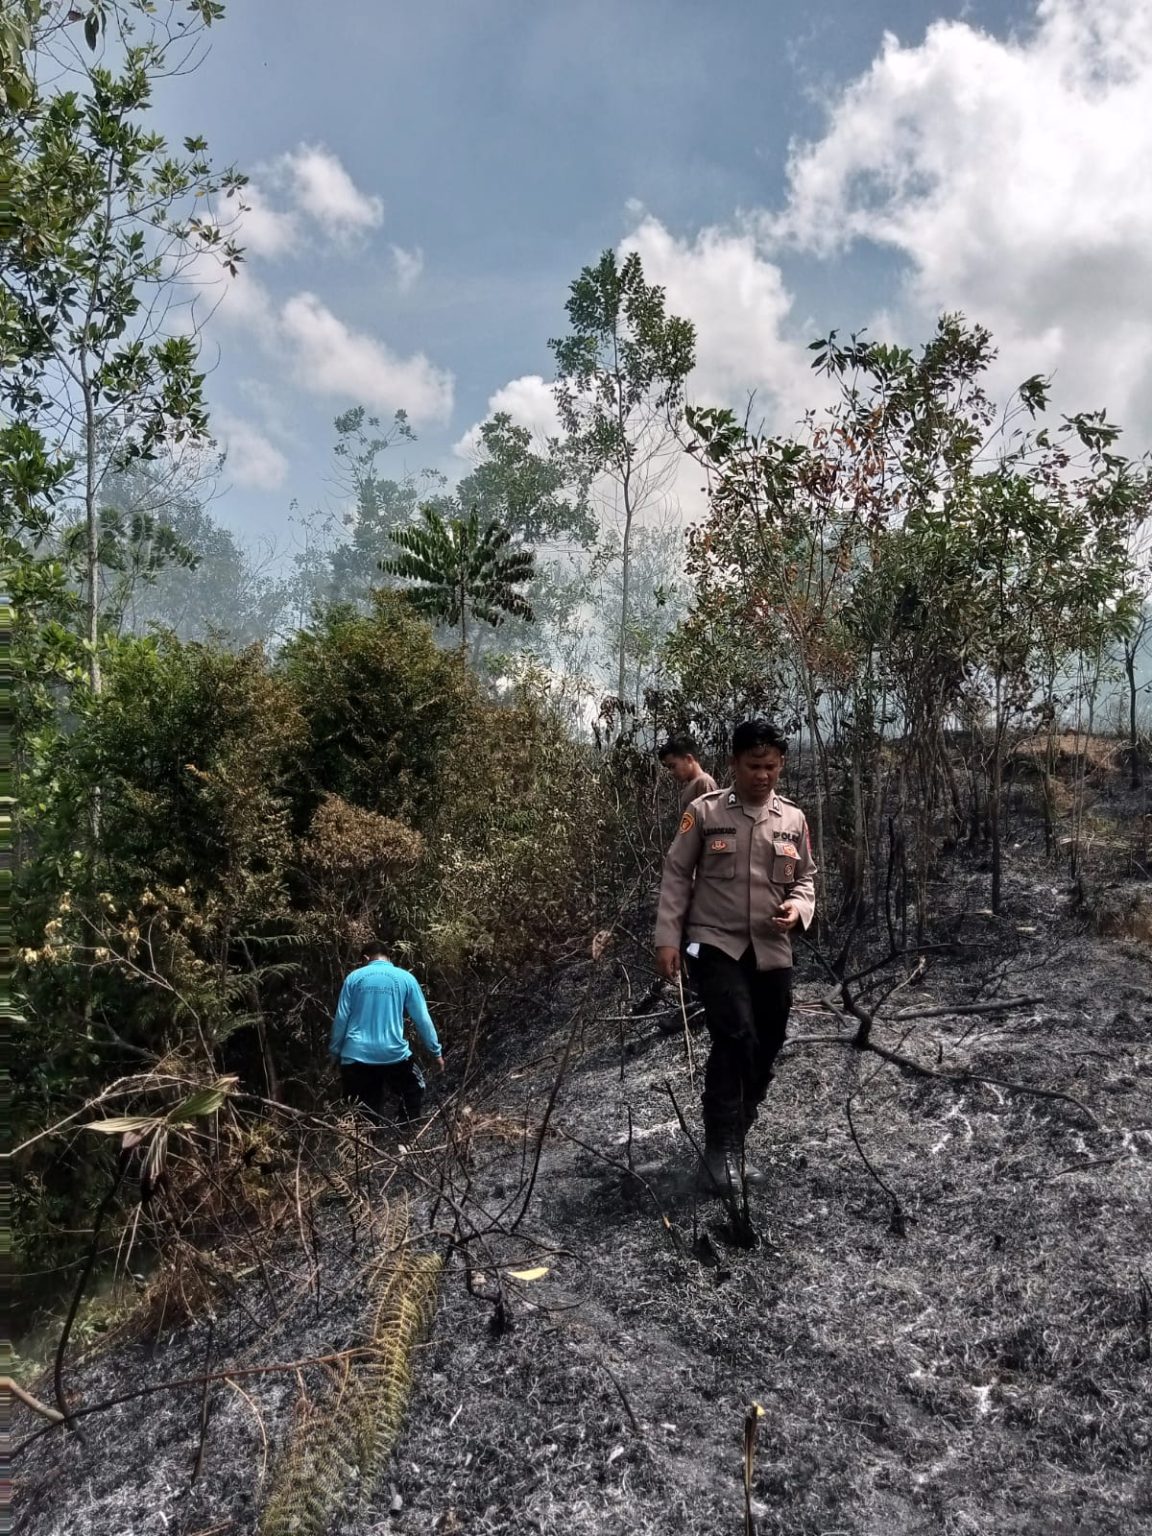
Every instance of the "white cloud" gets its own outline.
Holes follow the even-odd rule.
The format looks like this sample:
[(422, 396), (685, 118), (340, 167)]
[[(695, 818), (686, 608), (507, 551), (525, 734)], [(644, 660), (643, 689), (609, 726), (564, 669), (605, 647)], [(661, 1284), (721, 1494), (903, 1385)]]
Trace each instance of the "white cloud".
[[(745, 221), (732, 228), (708, 227), (689, 239), (679, 239), (635, 202), (628, 209), (639, 221), (621, 245), (621, 252), (637, 251), (647, 279), (664, 287), (668, 311), (695, 323), (697, 362), (689, 384), (693, 400), (744, 409), (751, 394), (756, 393), (758, 411), (778, 429), (792, 425), (804, 409), (818, 401), (821, 386), (812, 374), (805, 346), (807, 334), (798, 341), (789, 326), (793, 302), (779, 267), (766, 254), (754, 225)], [(512, 379), (489, 398), (486, 417), (503, 410), (542, 438), (562, 433), (551, 386), (538, 374)], [(698, 506), (700, 470), (689, 460), (675, 476), (677, 497)], [(457, 455), (471, 460), (479, 447), (479, 424), (474, 424), (453, 447)]]
[(274, 326), (275, 320), (273, 299), (265, 287), (246, 266), (240, 266), (235, 278), (229, 279), (220, 296), (220, 311), (231, 323), (252, 329), (267, 332)]
[[(552, 388), (540, 375), (527, 375), (510, 381), (489, 397), (484, 421), (499, 413), (507, 413), (516, 424), (528, 428), (539, 441), (560, 435), (561, 429)], [(480, 450), (480, 423), (475, 423), (453, 447), (453, 454), (470, 461), (474, 460)]]
[(251, 271), (242, 266), (236, 278), (226, 280), (202, 259), (187, 278), (198, 286), (201, 324), (210, 311), (218, 320), (248, 334), (279, 371), (308, 393), (342, 398), (380, 410), (406, 409), (415, 423), (446, 420), (451, 411), (454, 392), (453, 373), (435, 366), (423, 353), (402, 357), (373, 335), (352, 329), (313, 293), (299, 291), (281, 303)]
[(404, 407), (415, 422), (445, 420), (450, 413), (453, 399), (453, 375), (434, 366), (422, 353), (403, 359), (367, 333), (353, 331), (314, 295), (306, 292), (294, 295), (284, 305), (278, 317), (277, 337), (286, 351), (297, 382), (312, 393), (342, 397), (385, 412)]
[(621, 246), (639, 253), (647, 280), (665, 288), (668, 311), (693, 321), (697, 334), (697, 360), (690, 384), (695, 400), (742, 407), (751, 393), (756, 391), (760, 408), (780, 425), (791, 424), (812, 399), (816, 391), (804, 349), (786, 330), (793, 304), (781, 271), (760, 246), (755, 228), (745, 221), (733, 228), (707, 227), (690, 240), (677, 239), (656, 219), (646, 215)]
[(1062, 407), (1104, 406), (1147, 438), (1152, 401), (1152, 0), (1040, 0), (1032, 29), (1003, 41), (960, 22), (936, 22), (917, 46), (903, 46), (889, 36), (870, 70), (833, 101), (824, 137), (792, 154), (790, 202), (781, 216), (764, 216), (763, 231), (771, 240), (823, 256), (865, 240), (898, 252), (908, 265), (902, 322), (915, 335), (942, 309), (958, 309), (990, 327), (1001, 349), (1000, 385), (1038, 371), (1058, 370), (1056, 389)]
[[(999, 39), (963, 22), (936, 22), (915, 45), (887, 37), (871, 68), (831, 98), (823, 137), (792, 152), (788, 203), (680, 238), (635, 203), (628, 208), (637, 223), (620, 248), (639, 252), (647, 278), (665, 287), (669, 309), (696, 324), (698, 361), (689, 386), (693, 399), (742, 406), (752, 390), (771, 427), (786, 430), (807, 408), (820, 405), (832, 387), (812, 373), (806, 345), (816, 325), (796, 313), (782, 264), (797, 256), (831, 258), (864, 241), (891, 250), (904, 265), (904, 288), (883, 312), (832, 314), (828, 322), (915, 343), (928, 337), (941, 311), (958, 310), (991, 329), (1001, 354), (992, 386), (1002, 394), (1032, 372), (1055, 372), (1059, 409), (1107, 407), (1141, 447), (1152, 434), (1152, 0), (1039, 0), (1032, 24), (1018, 35)], [(530, 381), (516, 379), (488, 402), (490, 411)], [(455, 447), (465, 457), (475, 449), (475, 427)], [(547, 386), (537, 379), (531, 387), (550, 404)]]
[(285, 482), (289, 467), (287, 459), (255, 425), (226, 411), (216, 410), (212, 419), (216, 437), (226, 452), (226, 470), (238, 485), (260, 490), (276, 490)]
[[(359, 190), (337, 156), (322, 147), (304, 145), (260, 169), (242, 192), (245, 210), (239, 219), (238, 239), (248, 256), (270, 259), (299, 254), (318, 236), (332, 245), (346, 245), (383, 222), (383, 202)], [(418, 273), (422, 260), (421, 252), (409, 253), (392, 248), (398, 262), (402, 254)]]
[(296, 207), (336, 238), (344, 238), (379, 226), (383, 219), (383, 203), (378, 197), (365, 194), (357, 187), (337, 156), (321, 146), (301, 144), (296, 151), (282, 157), (278, 165), (289, 182)]
[(424, 265), (423, 251), (418, 247), (411, 250), (392, 244), (391, 249), (398, 287), (403, 294), (409, 292), (420, 278)]
[(301, 235), (299, 219), (294, 212), (277, 210), (270, 205), (261, 189), (256, 185), (250, 184), (243, 191), (244, 212), (239, 219), (238, 240), (247, 255), (273, 259), (298, 249)]
[[(819, 397), (822, 387), (812, 374), (805, 346), (787, 332), (793, 303), (778, 266), (763, 252), (754, 227), (706, 228), (690, 240), (675, 237), (658, 221), (634, 204), (629, 209), (640, 221), (620, 249), (639, 253), (647, 280), (664, 287), (668, 311), (693, 321), (697, 332), (697, 363), (689, 383), (696, 402), (729, 405), (742, 412), (753, 392), (757, 398), (757, 413), (777, 429), (789, 428)], [(684, 521), (699, 518), (706, 506), (702, 468), (686, 454), (668, 451), (650, 461), (645, 471), (651, 493), (645, 517), (657, 519), (678, 512)], [(537, 374), (511, 380), (489, 398), (486, 417), (503, 410), (542, 438), (559, 435), (561, 430), (551, 386)], [(454, 454), (472, 462), (480, 446), (479, 424), (473, 425), (454, 446)], [(617, 490), (607, 478), (595, 486), (595, 498), (610, 525)]]
[(267, 431), (274, 439), (287, 443), (293, 442), (296, 432), (288, 408), (288, 403), (280, 388), (265, 379), (250, 375), (239, 378), (237, 382), (238, 392), (248, 406), (255, 411)]
[[(379, 410), (405, 409), (415, 423), (446, 420), (452, 410), (454, 384), (452, 373), (434, 365), (423, 353), (401, 357), (375, 336), (351, 328), (312, 292), (297, 292), (282, 300), (246, 263), (229, 279), (215, 259), (203, 252), (189, 261), (182, 275), (194, 293), (195, 318), (202, 324), (210, 315), (248, 333), (281, 373), (309, 393), (343, 398)], [(289, 198), (294, 207), (274, 206), (261, 184), (246, 187), (239, 240), (249, 256), (270, 260), (282, 255), (306, 253), (316, 236), (339, 243), (380, 224), (384, 214), (380, 199), (361, 193), (335, 155), (318, 146), (305, 145), (263, 169), (264, 184), (272, 189), (281, 205)], [(263, 449), (252, 439), (253, 428), (234, 420), (231, 446), (233, 471), (242, 483), (269, 484), (277, 473), (278, 450), (265, 440)], [(418, 280), (424, 262), (421, 250), (391, 246), (399, 286), (404, 292)]]
[[(820, 394), (804, 345), (808, 337), (797, 340), (789, 326), (793, 302), (779, 267), (766, 254), (754, 225), (744, 222), (732, 228), (708, 227), (689, 239), (676, 238), (661, 222), (633, 202), (628, 209), (639, 221), (621, 245), (621, 252), (637, 251), (647, 280), (664, 287), (668, 311), (693, 321), (697, 334), (697, 362), (690, 381), (691, 395), (700, 403), (728, 404), (741, 411), (754, 391), (760, 411), (777, 426), (790, 425)], [(486, 417), (502, 410), (543, 438), (561, 433), (551, 385), (537, 374), (511, 380), (489, 398)], [(473, 458), (480, 440), (477, 423), (454, 446), (460, 457)], [(694, 492), (701, 471), (691, 465), (685, 470)]]
[(560, 422), (552, 387), (539, 375), (526, 375), (511, 381), (492, 394), (488, 403), (488, 416), (506, 412), (517, 424), (527, 428), (540, 438), (554, 437), (560, 433)]
[[(273, 322), (273, 303), (266, 287), (254, 274), (250, 263), (246, 261), (238, 267), (235, 276), (229, 276), (214, 253), (203, 251), (195, 253), (181, 268), (181, 279), (189, 292), (187, 322), (189, 328), (203, 327), (210, 319), (253, 330), (267, 329)], [(242, 234), (238, 242), (243, 246), (244, 242)]]

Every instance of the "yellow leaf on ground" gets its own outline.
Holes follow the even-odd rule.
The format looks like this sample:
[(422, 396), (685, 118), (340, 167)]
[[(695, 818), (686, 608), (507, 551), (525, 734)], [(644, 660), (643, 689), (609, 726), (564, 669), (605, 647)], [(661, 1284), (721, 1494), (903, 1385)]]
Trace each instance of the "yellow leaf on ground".
[(549, 1272), (549, 1266), (540, 1266), (523, 1270), (508, 1270), (509, 1277), (523, 1281), (534, 1281), (545, 1277)]

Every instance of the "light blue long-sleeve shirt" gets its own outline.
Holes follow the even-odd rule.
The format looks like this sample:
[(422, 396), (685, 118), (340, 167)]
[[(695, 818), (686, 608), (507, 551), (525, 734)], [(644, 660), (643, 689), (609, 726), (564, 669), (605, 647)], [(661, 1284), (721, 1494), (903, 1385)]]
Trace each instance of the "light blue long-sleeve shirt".
[(419, 983), (412, 974), (383, 959), (378, 959), (350, 973), (344, 981), (333, 1023), (329, 1045), (329, 1054), (343, 1062), (390, 1064), (406, 1060), (413, 1054), (404, 1033), (405, 1012), (410, 1017), (423, 1043), (434, 1057), (441, 1054), (440, 1043)]

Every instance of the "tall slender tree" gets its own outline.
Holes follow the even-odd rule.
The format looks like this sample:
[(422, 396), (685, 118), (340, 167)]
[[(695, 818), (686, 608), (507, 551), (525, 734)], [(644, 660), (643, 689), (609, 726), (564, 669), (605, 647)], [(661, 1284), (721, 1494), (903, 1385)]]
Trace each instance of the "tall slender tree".
[[(77, 505), (86, 531), (85, 634), (89, 682), (100, 690), (102, 485), (109, 470), (207, 435), (207, 416), (194, 319), (172, 311), (198, 289), (205, 259), (233, 274), (242, 255), (216, 205), (239, 192), (245, 179), (232, 170), (214, 171), (203, 139), (189, 136), (175, 152), (148, 122), (156, 82), (195, 63), (196, 34), (223, 16), (218, 0), (108, 0), (60, 17), (37, 6), (24, 7), (33, 56), (64, 46), (67, 67), (35, 71), (53, 85), (13, 94), (10, 79), (4, 88), (9, 101), (2, 166), (6, 207), (0, 229), (0, 332), (6, 364), (2, 398), (15, 419), (33, 431), (66, 470), (55, 490), (57, 506)], [(83, 44), (72, 46), (71, 31), (82, 30)]]
[(566, 308), (572, 328), (570, 336), (550, 342), (557, 364), (556, 397), (561, 419), (576, 454), (582, 458), (590, 476), (606, 476), (618, 491), (620, 511), (620, 593), (616, 648), (617, 695), (625, 697), (632, 586), (633, 537), (636, 524), (645, 507), (663, 495), (678, 448), (671, 426), (682, 407), (685, 381), (695, 361), (695, 329), (690, 322), (667, 313), (664, 290), (646, 282), (640, 258), (634, 251), (621, 260), (609, 249), (594, 267), (586, 267), (572, 285)]

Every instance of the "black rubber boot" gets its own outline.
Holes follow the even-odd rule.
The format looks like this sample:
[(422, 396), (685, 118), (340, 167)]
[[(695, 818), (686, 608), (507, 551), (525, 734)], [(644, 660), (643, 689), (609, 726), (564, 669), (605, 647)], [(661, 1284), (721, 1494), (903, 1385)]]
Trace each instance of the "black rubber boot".
[(739, 1173), (733, 1162), (727, 1144), (713, 1143), (707, 1145), (696, 1176), (696, 1188), (699, 1193), (724, 1198), (730, 1193), (739, 1189)]
[(758, 1117), (758, 1111), (755, 1106), (750, 1112), (743, 1115), (743, 1127), (736, 1144), (734, 1153), (738, 1171), (742, 1158), (745, 1179), (750, 1186), (758, 1186), (766, 1182), (766, 1175), (747, 1158), (746, 1145), (749, 1134)]
[(745, 1159), (742, 1141), (734, 1135), (731, 1139), (706, 1142), (704, 1157), (697, 1172), (696, 1187), (699, 1192), (720, 1197), (739, 1196), (744, 1182), (750, 1187), (759, 1187), (767, 1181), (762, 1170)]
[(766, 1181), (766, 1176), (762, 1170), (748, 1160), (742, 1148), (737, 1148), (733, 1156), (733, 1161), (736, 1177), (738, 1183), (742, 1171), (743, 1177), (750, 1186), (757, 1187), (763, 1185)]

